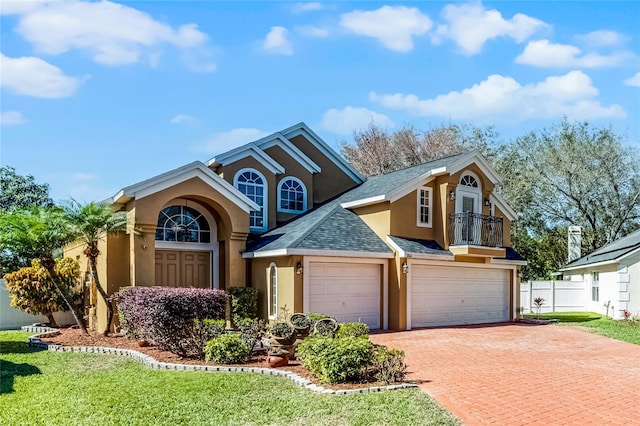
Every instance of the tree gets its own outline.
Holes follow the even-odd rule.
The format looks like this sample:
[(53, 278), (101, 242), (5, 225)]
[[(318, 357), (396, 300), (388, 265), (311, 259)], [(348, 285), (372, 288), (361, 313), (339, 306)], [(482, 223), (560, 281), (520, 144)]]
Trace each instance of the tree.
[(56, 289), (73, 315), (84, 335), (87, 331), (82, 310), (74, 301), (72, 289), (61, 279), (55, 268), (54, 251), (61, 248), (75, 239), (76, 235), (65, 212), (55, 207), (32, 207), (31, 209), (21, 210), (16, 210), (0, 215), (0, 246), (9, 247), (24, 258), (38, 259), (40, 263), (48, 272), (48, 278)]
[[(47, 270), (41, 266), (39, 260), (33, 260), (31, 267), (24, 267), (15, 272), (4, 275), (7, 289), (11, 297), (11, 306), (34, 315), (44, 315), (48, 317), (51, 326), (56, 327), (56, 322), (53, 316), (53, 312), (68, 311), (68, 307), (58, 291), (49, 278)], [(82, 296), (82, 288), (79, 278), (79, 264), (73, 259), (65, 258), (56, 260), (55, 270), (63, 283), (70, 291), (76, 305)]]
[[(37, 206), (47, 207), (53, 205), (52, 201), (49, 197), (49, 184), (37, 184), (31, 175), (23, 176), (16, 174), (15, 169), (11, 167), (0, 167), (0, 215), (18, 209), (22, 209)], [(16, 271), (20, 268), (29, 266), (31, 259), (23, 257), (9, 247), (0, 244), (0, 276), (10, 272)]]
[[(592, 129), (587, 122), (570, 122), (565, 119), (559, 125), (520, 137), (506, 147), (497, 163), (498, 170), (505, 178), (503, 192), (512, 207), (520, 213), (519, 222), (533, 237), (545, 235), (545, 230), (572, 225), (583, 226), (583, 245), (590, 252), (632, 231), (640, 225), (640, 173), (638, 151), (622, 146), (622, 138), (608, 129)], [(563, 237), (566, 246), (566, 233)]]
[(354, 143), (342, 142), (342, 155), (361, 173), (366, 176), (370, 176), (387, 173), (399, 169), (412, 166), (450, 155), (476, 149), (483, 153), (487, 157), (491, 158), (496, 154), (492, 147), (497, 136), (491, 127), (483, 129), (468, 125), (453, 125), (436, 127), (425, 131), (420, 131), (409, 125), (390, 133), (371, 122), (366, 129), (353, 132)]
[(64, 205), (64, 209), (73, 228), (75, 234), (86, 246), (84, 252), (89, 261), (90, 274), (97, 289), (107, 308), (107, 324), (103, 334), (106, 336), (110, 330), (114, 315), (114, 308), (105, 289), (100, 281), (97, 268), (97, 259), (100, 254), (98, 246), (99, 242), (104, 239), (106, 235), (125, 232), (127, 228), (127, 217), (126, 212), (114, 212), (113, 208), (107, 204), (92, 202), (83, 205), (72, 199)]
[(0, 167), (0, 213), (10, 211), (15, 209), (28, 208), (34, 206), (52, 206), (53, 202), (49, 197), (49, 185), (45, 183), (43, 184), (36, 184), (33, 175), (22, 176), (15, 173), (15, 168), (8, 167)]

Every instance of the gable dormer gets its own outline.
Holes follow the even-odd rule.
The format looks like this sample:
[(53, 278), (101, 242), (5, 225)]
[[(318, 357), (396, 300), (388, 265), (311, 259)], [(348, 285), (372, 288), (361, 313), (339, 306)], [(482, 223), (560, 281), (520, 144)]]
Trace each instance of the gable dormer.
[(264, 232), (310, 209), (315, 205), (346, 191), (363, 182), (364, 178), (302, 122), (295, 126), (243, 145), (213, 158), (208, 163), (210, 168), (260, 206), (262, 210), (251, 214), (251, 231), (258, 233)]

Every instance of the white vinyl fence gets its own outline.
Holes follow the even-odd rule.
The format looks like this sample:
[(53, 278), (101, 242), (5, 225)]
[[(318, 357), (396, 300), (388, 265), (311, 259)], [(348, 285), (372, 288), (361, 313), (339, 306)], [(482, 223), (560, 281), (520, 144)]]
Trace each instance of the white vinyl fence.
[[(46, 316), (41, 316), (31, 315), (10, 306), (11, 298), (5, 284), (4, 280), (0, 279), (0, 329), (4, 330), (9, 329), (18, 329), (22, 326), (26, 325), (30, 325), (34, 323), (45, 323), (49, 321)], [(58, 325), (68, 325), (76, 323), (71, 313), (67, 312), (57, 312), (53, 314)]]
[(534, 300), (541, 296), (544, 300), (540, 313), (552, 312), (587, 311), (587, 287), (583, 281), (530, 281), (521, 283), (520, 300), (523, 313), (533, 313), (537, 312)]

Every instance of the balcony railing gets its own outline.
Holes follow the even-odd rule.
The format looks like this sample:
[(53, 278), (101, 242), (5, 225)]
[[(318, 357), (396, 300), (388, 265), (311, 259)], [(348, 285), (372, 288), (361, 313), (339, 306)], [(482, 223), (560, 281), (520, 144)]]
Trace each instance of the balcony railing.
[(490, 247), (502, 247), (503, 241), (503, 217), (488, 216), (469, 212), (450, 214), (448, 230), (449, 234), (449, 245), (472, 245)]

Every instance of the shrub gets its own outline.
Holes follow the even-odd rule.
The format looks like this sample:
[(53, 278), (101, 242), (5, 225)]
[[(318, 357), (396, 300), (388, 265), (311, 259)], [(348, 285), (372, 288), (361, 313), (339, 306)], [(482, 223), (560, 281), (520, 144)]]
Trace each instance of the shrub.
[(229, 364), (236, 363), (245, 363), (249, 358), (250, 352), (251, 350), (247, 343), (243, 340), (239, 334), (233, 333), (229, 334), (224, 334), (211, 340), (206, 344), (205, 351), (205, 359), (208, 361), (213, 361), (217, 363)]
[(264, 336), (266, 332), (266, 325), (264, 320), (260, 319), (252, 319), (246, 318), (237, 324), (240, 331), (240, 336), (247, 344), (252, 351), (255, 346), (256, 342)]
[(390, 350), (384, 346), (376, 346), (375, 353), (373, 360), (373, 374), (376, 379), (387, 384), (395, 383), (404, 381), (406, 374), (406, 365), (404, 362), (404, 352), (400, 350), (394, 349)]
[(193, 319), (193, 327), (191, 330), (191, 334), (186, 335), (184, 344), (185, 352), (197, 358), (202, 359), (204, 356), (204, 350), (206, 343), (212, 339), (216, 338), (225, 333), (226, 324), (226, 320), (218, 320), (206, 319), (202, 320), (198, 319)]
[(369, 332), (368, 326), (363, 323), (356, 322), (352, 323), (343, 323), (339, 324), (339, 327), (336, 336), (340, 338), (342, 337), (346, 337), (350, 336), (355, 337), (368, 336)]
[(258, 289), (247, 287), (229, 287), (228, 292), (230, 297), (231, 309), (231, 318), (236, 327), (241, 322), (248, 318), (250, 319), (254, 319), (258, 317)]
[(199, 332), (195, 329), (202, 324), (194, 321), (208, 319), (217, 320), (224, 319), (226, 308), (226, 297), (224, 291), (215, 289), (153, 287), (149, 288), (139, 287), (128, 287), (117, 293), (115, 298), (117, 303), (122, 327), (126, 335), (146, 340), (164, 350), (168, 350), (180, 356), (197, 356), (201, 351), (194, 343), (194, 338)]
[(304, 366), (318, 376), (321, 380), (331, 383), (336, 383), (350, 381), (356, 381), (362, 378), (371, 362), (374, 354), (373, 346), (367, 338), (350, 336), (342, 338), (335, 338), (324, 336), (315, 336), (304, 340), (298, 345), (297, 352)]
[[(31, 266), (22, 268), (15, 272), (5, 275), (6, 285), (8, 291), (11, 296), (11, 306), (30, 314), (47, 316), (52, 326), (56, 326), (53, 316), (53, 312), (70, 310), (52, 282), (46, 269), (41, 266), (39, 260), (33, 260)], [(80, 282), (79, 264), (76, 260), (69, 258), (57, 259), (55, 269), (62, 283), (72, 294), (74, 302), (78, 305), (82, 300), (82, 286)]]

